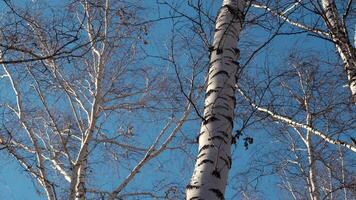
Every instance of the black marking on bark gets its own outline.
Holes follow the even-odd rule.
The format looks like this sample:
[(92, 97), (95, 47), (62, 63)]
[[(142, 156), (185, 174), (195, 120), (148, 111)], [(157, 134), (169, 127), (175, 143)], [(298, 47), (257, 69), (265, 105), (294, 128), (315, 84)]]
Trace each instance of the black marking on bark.
[(219, 90), (214, 89), (210, 89), (210, 90), (206, 92), (206, 98), (210, 96), (212, 93), (219, 92)]
[(210, 67), (211, 66), (216, 62), (220, 61), (221, 59), (222, 58), (218, 58), (214, 60), (209, 63)]
[[(224, 161), (225, 164), (229, 167), (229, 163), (228, 160), (221, 156), (219, 156), (220, 159)], [(229, 168), (229, 169), (230, 169), (231, 168)]]
[(205, 155), (207, 154), (205, 153), (203, 153), (196, 158), (199, 159)]
[(199, 189), (201, 187), (199, 186), (188, 184), (186, 187), (187, 190), (195, 189)]
[(223, 50), (218, 48), (216, 54), (218, 55), (223, 53)]
[(211, 52), (215, 50), (215, 47), (213, 46), (209, 46), (208, 51)]
[(233, 48), (235, 54), (239, 55), (240, 54), (240, 50), (237, 48)]
[(237, 66), (239, 66), (241, 64), (237, 61), (232, 60), (231, 62)]
[(206, 90), (210, 85), (211, 84), (214, 82), (208, 82), (211, 80), (207, 80), (206, 83), (207, 83), (206, 86)]
[(232, 52), (234, 54), (235, 54), (235, 50), (234, 49), (236, 48), (225, 48), (225, 50)]
[[(230, 110), (231, 110), (230, 106), (231, 107), (227, 102), (219, 102), (223, 105), (214, 105), (214, 108), (223, 108), (229, 111)], [(226, 100), (226, 98), (219, 98), (221, 97), (217, 98), (217, 99), (221, 99)]]
[(228, 159), (223, 158), (225, 157), (219, 156), (220, 159), (224, 161), (224, 163), (229, 167), (227, 168), (231, 169), (231, 159), (230, 161), (231, 157), (229, 160), (229, 156), (228, 155)]
[(207, 140), (209, 141), (216, 140), (217, 139), (218, 140), (222, 140), (226, 145), (227, 143), (223, 137), (218, 135), (216, 136), (211, 137)]
[(199, 138), (203, 133), (204, 135), (205, 131), (203, 131), (199, 133), (196, 138), (196, 143), (199, 143)]
[(212, 188), (208, 190), (211, 191), (214, 193), (215, 193), (215, 194), (220, 200), (224, 200), (224, 194), (218, 189)]
[(224, 100), (227, 101), (227, 98), (224, 96), (220, 96), (216, 98), (219, 99), (219, 98)]
[(229, 56), (225, 56), (223, 57), (227, 60), (235, 60), (233, 57)]
[(203, 125), (205, 125), (209, 123), (214, 121), (218, 121), (219, 119), (214, 116), (213, 116), (209, 117), (209, 118), (204, 120)]
[(227, 71), (222, 70), (218, 72), (211, 76), (210, 78), (214, 78), (215, 76), (220, 75), (222, 74), (227, 76), (229, 78), (230, 77)]
[(198, 197), (197, 197), (193, 197), (188, 200), (206, 200)]
[(224, 104), (225, 105), (218, 105), (214, 106), (215, 109), (220, 108), (224, 109), (229, 111), (230, 109), (228, 105)]
[(216, 147), (212, 144), (207, 144), (209, 145), (205, 145), (201, 147), (198, 153), (199, 154), (203, 151), (210, 148), (212, 148)]
[[(222, 30), (226, 31), (226, 28), (222, 29), (221, 27), (226, 26), (232, 27), (230, 26), (231, 24), (231, 22), (225, 22), (223, 23), (219, 23), (219, 25), (218, 30)], [(215, 30), (216, 30), (216, 29), (215, 28)]]
[(200, 166), (206, 163), (214, 164), (214, 161), (209, 159), (205, 159), (201, 161), (197, 166)]
[(229, 170), (232, 166), (232, 160), (231, 156), (227, 156), (230, 164), (229, 167), (230, 165)]
[(229, 135), (224, 131), (218, 131), (218, 133), (220, 133), (227, 138), (229, 138)]
[(219, 171), (218, 171), (216, 167), (212, 173), (212, 175), (220, 179), (221, 179), (221, 175)]
[(214, 104), (215, 103), (210, 103), (204, 106), (204, 109)]
[(236, 97), (234, 96), (227, 96), (234, 101), (236, 101)]
[(216, 116), (210, 112), (212, 111), (207, 111), (207, 113), (205, 115), (205, 119), (207, 119), (211, 117), (212, 117)]
[[(221, 106), (225, 106), (226, 108), (226, 110), (231, 110), (231, 106), (226, 102), (219, 102), (223, 105), (218, 105)], [(220, 97), (216, 99), (222, 99), (226, 101), (227, 99), (224, 97)]]

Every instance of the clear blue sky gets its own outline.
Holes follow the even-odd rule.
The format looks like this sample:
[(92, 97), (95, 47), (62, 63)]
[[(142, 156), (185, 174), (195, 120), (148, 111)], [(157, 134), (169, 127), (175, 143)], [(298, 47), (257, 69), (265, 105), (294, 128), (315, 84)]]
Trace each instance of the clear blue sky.
[[(11, 158), (7, 157), (4, 153), (0, 153), (0, 169), (0, 199), (19, 200), (34, 200), (41, 199), (36, 193), (35, 187), (31, 180), (21, 167)], [(281, 64), (278, 58), (286, 56), (290, 50), (294, 49), (298, 46), (307, 49), (317, 46), (324, 48), (333, 48), (331, 44), (326, 44), (322, 41), (305, 35), (294, 40), (292, 37), (282, 36), (274, 39), (265, 50), (260, 52), (252, 62), (254, 66), (263, 66), (268, 56), (270, 63)], [(272, 148), (274, 144), (268, 142), (268, 135), (261, 130), (250, 134), (254, 137), (254, 144), (250, 146), (249, 150), (245, 150), (241, 141), (233, 151), (233, 168), (229, 174), (232, 175), (245, 171), (249, 167), (250, 157), (256, 153), (261, 152), (260, 148), (253, 148), (262, 146), (267, 149)], [(166, 46), (170, 38), (172, 23), (171, 19), (155, 23), (150, 30), (148, 38), (148, 45), (145, 46), (146, 51), (153, 55), (162, 55), (166, 50)], [(283, 199), (282, 193), (276, 184), (277, 178), (273, 176), (269, 177), (268, 176), (261, 181), (259, 186), (265, 194), (264, 199)], [(269, 37), (269, 33), (258, 28), (254, 28), (244, 32), (241, 43), (245, 43), (252, 38), (256, 42), (262, 43)], [(177, 171), (169, 177), (182, 185), (188, 183), (191, 172), (187, 171), (180, 173), (179, 168), (174, 169), (174, 166), (180, 166), (184, 165), (184, 160), (177, 159), (172, 165), (171, 171)], [(151, 180), (158, 178), (145, 173), (145, 167), (142, 171), (129, 186), (133, 188), (139, 186), (151, 186)], [(147, 17), (153, 19), (157, 18), (158, 11), (155, 5), (156, 0), (145, 0), (144, 3), (151, 9)], [(155, 126), (151, 127), (137, 127), (138, 130), (149, 130), (153, 133), (146, 133), (147, 141), (142, 141), (143, 144), (148, 141), (152, 135), (161, 126)], [(163, 162), (172, 156), (179, 156), (179, 151), (174, 153), (168, 152), (163, 154), (157, 159)], [(190, 123), (182, 132), (188, 132), (192, 130), (198, 131), (200, 123)], [(147, 59), (151, 64), (159, 66), (163, 65), (160, 60), (154, 59)], [(228, 199), (235, 194), (229, 186), (225, 198)], [(167, 16), (167, 7), (163, 7), (159, 9), (161, 16)], [(241, 58), (243, 61), (251, 51), (245, 52), (242, 48), (241, 53), (246, 56)], [(190, 11), (183, 3), (181, 9), (190, 14), (191, 10)], [(62, 1), (54, 0), (47, 4), (56, 4)], [(22, 1), (19, 0), (15, 2), (29, 3), (32, 2), (28, 0)], [(4, 10), (4, 5), (0, 2), (0, 12)], [(0, 96), (7, 91), (0, 87), (1, 91)], [(233, 179), (228, 185), (234, 185)], [(216, 11), (217, 7), (212, 9), (212, 13)], [(120, 173), (128, 173), (126, 169)], [(104, 180), (105, 177), (98, 177)], [(180, 62), (185, 63), (182, 59)], [(219, 5), (218, 1), (215, 5)]]

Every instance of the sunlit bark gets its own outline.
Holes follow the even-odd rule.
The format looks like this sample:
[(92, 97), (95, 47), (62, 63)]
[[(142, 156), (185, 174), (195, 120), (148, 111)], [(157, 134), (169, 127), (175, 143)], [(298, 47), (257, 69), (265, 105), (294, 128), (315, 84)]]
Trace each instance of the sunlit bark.
[(13, 152), (12, 155), (24, 166), (25, 166), (43, 187), (46, 194), (48, 200), (55, 200), (56, 198), (55, 193), (51, 184), (48, 178), (48, 173), (46, 169), (43, 156), (42, 151), (38, 137), (31, 127), (28, 126), (28, 122), (26, 121), (24, 112), (23, 111), (23, 104), (22, 95), (10, 71), (5, 64), (1, 64), (11, 84), (12, 89), (15, 95), (16, 101), (16, 108), (9, 106), (10, 109), (14, 112), (18, 119), (22, 127), (26, 132), (30, 140), (34, 150), (33, 153), (35, 154), (37, 163), (37, 170), (33, 170), (30, 164), (29, 164)]
[(195, 167), (190, 183), (187, 187), (186, 194), (186, 199), (190, 200), (199, 199), (224, 199), (224, 194), (229, 170), (232, 164), (231, 157), (231, 144), (234, 112), (235, 106), (235, 90), (236, 76), (239, 66), (237, 60), (239, 55), (239, 51), (236, 46), (244, 19), (243, 11), (247, 1), (229, 0), (224, 0), (216, 21), (216, 26), (213, 44), (211, 48), (211, 52), (210, 65), (206, 89), (204, 117), (199, 136), (199, 151), (196, 162)]
[[(316, 178), (317, 177), (316, 166), (316, 162), (314, 150), (312, 140), (312, 132), (309, 130), (307, 130), (306, 139), (306, 143), (308, 158), (309, 172), (308, 170), (309, 187), (309, 191), (311, 200), (318, 200), (320, 199), (319, 195), (318, 186), (318, 182)], [(307, 121), (307, 125), (312, 127), (312, 115), (308, 111), (306, 119)]]
[(326, 134), (307, 125), (296, 121), (285, 116), (283, 116), (268, 109), (260, 106), (256, 104), (239, 88), (238, 87), (238, 92), (247, 100), (249, 101), (250, 105), (256, 109), (257, 111), (268, 114), (274, 120), (282, 122), (294, 128), (302, 128), (318, 136), (326, 142), (332, 144), (341, 146), (347, 148), (352, 151), (356, 153), (356, 146), (352, 143), (347, 143), (344, 141), (336, 139), (334, 139)]
[[(336, 50), (343, 62), (345, 71), (347, 76), (348, 83), (354, 103), (356, 103), (356, 54), (355, 47), (352, 46), (352, 41), (349, 40), (345, 19), (350, 12), (346, 11), (342, 17), (340, 15), (337, 9), (336, 5), (335, 0), (320, 0), (321, 10), (320, 14), (322, 18), (323, 18), (328, 30), (328, 33), (311, 25), (307, 25), (300, 22), (292, 19), (287, 15), (283, 12), (278, 12), (274, 9), (266, 5), (254, 2), (253, 7), (258, 8), (264, 9), (274, 15), (295, 27), (302, 29), (320, 36), (322, 38), (326, 38), (331, 40), (335, 44)], [(349, 1), (349, 5), (347, 6), (346, 10), (350, 9), (352, 5), (352, 1)], [(298, 1), (297, 4), (301, 4), (302, 1)], [(356, 42), (356, 38), (354, 44), (354, 46)]]
[(354, 103), (356, 103), (356, 59), (355, 50), (352, 45), (348, 38), (347, 33), (346, 27), (340, 18), (337, 9), (336, 4), (334, 0), (322, 0), (321, 2), (324, 13), (324, 20), (331, 34), (331, 39), (332, 39), (341, 58), (345, 66), (345, 70), (347, 74), (349, 85), (352, 95)]

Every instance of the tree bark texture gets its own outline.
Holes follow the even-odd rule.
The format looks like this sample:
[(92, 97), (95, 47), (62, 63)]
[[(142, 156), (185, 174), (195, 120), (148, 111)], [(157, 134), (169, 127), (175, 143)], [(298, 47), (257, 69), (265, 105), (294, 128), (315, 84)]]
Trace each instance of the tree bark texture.
[[(319, 186), (318, 188), (317, 174), (316, 161), (314, 149), (312, 141), (312, 134), (310, 130), (307, 130), (306, 138), (306, 142), (308, 158), (308, 162), (309, 168), (308, 173), (309, 185), (309, 192), (311, 200), (318, 200), (320, 199)], [(308, 109), (307, 111), (307, 118), (306, 116), (308, 126), (312, 127), (312, 116), (309, 111)], [(306, 105), (308, 106), (307, 102)]]
[(199, 145), (199, 149), (194, 171), (190, 182), (186, 191), (186, 200), (200, 200), (207, 199), (211, 200), (220, 199), (224, 199), (224, 193), (227, 182), (228, 174), (232, 164), (231, 155), (231, 147), (234, 112), (236, 102), (235, 97), (235, 91), (236, 77), (239, 67), (237, 60), (239, 56), (239, 51), (236, 46), (244, 19), (243, 11), (246, 4), (246, 0), (224, 0), (216, 20), (216, 24), (213, 44), (210, 49), (210, 56), (209, 70), (206, 88), (206, 92), (204, 112), (204, 117), (198, 137)]
[(339, 16), (336, 5), (335, 0), (321, 0), (322, 7), (323, 11), (323, 17), (326, 24), (331, 34), (331, 38), (335, 45), (338, 53), (340, 56), (344, 64), (346, 73), (347, 73), (348, 82), (351, 92), (354, 104), (356, 104), (356, 50), (352, 45), (348, 37), (346, 26)]

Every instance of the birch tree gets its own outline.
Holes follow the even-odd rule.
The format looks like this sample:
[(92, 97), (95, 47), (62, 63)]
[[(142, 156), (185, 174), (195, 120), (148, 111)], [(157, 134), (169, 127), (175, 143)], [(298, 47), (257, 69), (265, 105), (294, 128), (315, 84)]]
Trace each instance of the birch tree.
[[(351, 199), (355, 196), (354, 161), (355, 143), (355, 106), (348, 99), (354, 95), (354, 47), (351, 41), (354, 6), (353, 1), (333, 1), (329, 0), (311, 1), (251, 1), (233, 0), (211, 1), (196, 0), (192, 1), (160, 0), (154, 2), (144, 1), (81, 0), (69, 2), (32, 1), (22, 4), (4, 0), (5, 15), (0, 19), (0, 112), (0, 145), (1, 155), (9, 156), (30, 175), (41, 196), (50, 199), (182, 199), (185, 194), (185, 199), (262, 199), (270, 194), (264, 181), (270, 176), (277, 186), (270, 184), (268, 189), (286, 199)], [(190, 175), (190, 168), (195, 162), (194, 172)], [(204, 71), (208, 71), (204, 84)], [(146, 10), (146, 3), (153, 6)]]
[[(7, 3), (10, 22), (0, 21), (8, 25), (7, 30), (2, 32), (1, 44), (12, 44), (1, 47), (1, 110), (4, 114), (1, 118), (2, 125), (0, 129), (0, 144), (3, 154), (10, 156), (31, 176), (42, 195), (49, 200), (64, 199), (113, 199), (149, 197), (161, 199), (163, 194), (170, 195), (171, 186), (167, 184), (168, 180), (156, 180), (162, 191), (128, 188), (148, 163), (170, 148), (171, 144), (191, 113), (191, 104), (187, 101), (182, 101), (165, 88), (171, 84), (159, 68), (154, 69), (139, 61), (144, 55), (139, 49), (145, 44), (144, 39), (148, 31), (147, 23), (140, 24), (140, 7), (138, 2), (106, 1), (83, 1), (69, 2), (59, 2), (63, 7), (47, 9), (41, 1), (30, 5), (31, 15), (20, 5)], [(147, 131), (144, 124), (154, 127), (153, 122), (158, 125), (156, 131)], [(71, 43), (67, 43), (68, 38), (75, 38)], [(109, 182), (113, 187), (102, 187)], [(74, 47), (75, 51), (66, 51)], [(19, 39), (9, 40), (15, 36)], [(160, 166), (159, 162), (152, 166)], [(107, 178), (100, 181), (101, 176)], [(154, 167), (148, 170), (158, 170)], [(26, 47), (30, 51), (23, 51)], [(19, 20), (20, 27), (16, 26)]]
[(237, 61), (239, 55), (239, 51), (236, 46), (243, 24), (244, 18), (244, 12), (247, 2), (243, 1), (224, 0), (216, 21), (216, 27), (211, 51), (209, 67), (209, 72), (206, 85), (206, 92), (204, 113), (204, 117), (198, 138), (199, 144), (199, 149), (194, 171), (186, 192), (186, 199), (192, 200), (195, 199), (224, 199), (224, 194), (229, 170), (232, 166), (231, 153), (231, 147), (233, 122), (235, 105), (235, 90), (236, 76), (239, 69), (239, 65)]
[[(257, 117), (253, 126), (262, 126), (253, 130), (263, 129), (268, 132), (267, 140), (259, 142), (254, 147), (259, 154), (251, 155), (255, 158), (251, 160), (250, 167), (243, 172), (234, 175), (232, 181), (244, 183), (238, 179), (247, 178), (250, 185), (240, 191), (245, 191), (249, 188), (254, 191), (253, 187), (266, 176), (278, 175), (280, 177), (276, 184), (287, 192), (282, 198), (299, 199), (352, 199), (351, 192), (354, 188), (352, 171), (354, 160), (352, 156), (354, 152), (352, 143), (348, 144), (340, 138), (347, 140), (353, 136), (354, 120), (353, 114), (344, 99), (348, 97), (340, 90), (342, 86), (332, 69), (324, 66), (312, 54), (301, 58), (301, 55), (291, 55), (288, 60), (283, 62), (283, 67), (276, 75), (266, 72), (265, 86), (254, 86), (248, 89), (253, 95), (248, 95), (246, 91), (237, 88), (242, 97), (251, 107), (256, 112), (253, 118)], [(319, 135), (314, 133), (317, 130), (332, 140), (331, 136), (340, 139), (336, 142), (329, 142)], [(261, 132), (256, 139), (263, 137)], [(245, 76), (240, 83), (245, 83)], [(324, 105), (329, 109), (323, 109)], [(258, 87), (268, 87), (262, 89)], [(345, 157), (345, 153), (350, 156)]]
[[(264, 9), (274, 16), (283, 20), (292, 26), (309, 32), (314, 35), (320, 38), (329, 40), (335, 45), (337, 52), (343, 63), (348, 82), (348, 86), (351, 92), (352, 100), (355, 104), (356, 90), (356, 73), (355, 50), (356, 41), (353, 41), (352, 36), (352, 28), (354, 21), (354, 17), (352, 13), (354, 9), (354, 1), (349, 1), (322, 0), (318, 1), (298, 1), (290, 3), (286, 2), (287, 5), (292, 5), (285, 9), (282, 5), (278, 8), (278, 2), (275, 7), (264, 3), (256, 1), (253, 5), (254, 7)], [(306, 11), (307, 15), (310, 19), (313, 19), (309, 25), (301, 20), (303, 17), (298, 18), (298, 14), (294, 14), (296, 10), (302, 10)], [(325, 25), (323, 27), (318, 21), (318, 19), (323, 20)]]

